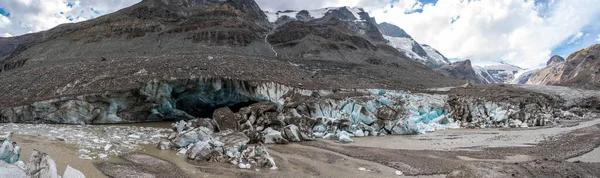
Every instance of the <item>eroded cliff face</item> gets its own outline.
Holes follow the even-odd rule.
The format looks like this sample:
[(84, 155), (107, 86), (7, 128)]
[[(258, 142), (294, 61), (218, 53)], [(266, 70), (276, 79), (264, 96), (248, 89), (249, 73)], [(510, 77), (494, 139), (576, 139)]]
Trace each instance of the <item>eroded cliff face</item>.
[(565, 67), (565, 63), (564, 59), (557, 57), (552, 57), (547, 63), (547, 67), (544, 68), (537, 71), (532, 74), (531, 75), (526, 83), (529, 84), (543, 84), (541, 85), (555, 84), (560, 83), (564, 72)]
[(548, 66), (532, 75), (528, 83), (529, 84), (543, 84), (560, 85), (579, 86), (597, 88), (600, 86), (600, 78), (597, 76), (600, 75), (600, 59), (597, 58), (600, 56), (600, 44), (596, 44), (584, 49), (583, 49), (572, 54), (564, 61), (554, 57), (548, 61)]

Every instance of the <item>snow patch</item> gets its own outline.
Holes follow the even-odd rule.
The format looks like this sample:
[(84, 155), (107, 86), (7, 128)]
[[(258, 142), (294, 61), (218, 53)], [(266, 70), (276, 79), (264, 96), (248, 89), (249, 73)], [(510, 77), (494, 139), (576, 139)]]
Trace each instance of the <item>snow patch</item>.
[[(359, 19), (356, 21), (365, 21), (361, 19), (360, 13), (363, 13), (364, 11), (363, 9), (359, 8), (344, 6), (346, 7), (329, 7), (320, 9), (308, 10), (310, 16), (315, 19), (319, 19), (324, 17), (327, 13), (333, 10), (337, 10), (342, 8), (346, 8), (353, 14), (356, 19)], [(298, 19), (296, 18), (297, 14), (301, 11), (293, 11), (289, 11), (269, 12), (265, 12), (269, 21), (273, 23), (277, 21), (280, 17), (287, 16), (293, 19)]]

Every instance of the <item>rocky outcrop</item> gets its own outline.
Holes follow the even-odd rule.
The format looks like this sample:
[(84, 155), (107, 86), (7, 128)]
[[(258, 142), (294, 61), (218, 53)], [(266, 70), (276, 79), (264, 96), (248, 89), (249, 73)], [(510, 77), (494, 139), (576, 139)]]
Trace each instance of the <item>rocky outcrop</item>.
[(540, 70), (534, 74), (532, 76), (528, 83), (533, 84), (567, 85), (576, 86), (597, 88), (600, 84), (600, 79), (598, 76), (600, 69), (600, 60), (597, 59), (600, 54), (600, 44), (596, 44), (574, 53), (569, 56), (566, 61), (559, 57), (555, 56), (548, 61), (548, 66)]
[(450, 76), (454, 77), (458, 79), (467, 81), (471, 83), (483, 84), (488, 83), (487, 81), (475, 72), (472, 65), (470, 60), (464, 60), (466, 61), (461, 61), (446, 65), (441, 67), (437, 69), (436, 70), (448, 76)]

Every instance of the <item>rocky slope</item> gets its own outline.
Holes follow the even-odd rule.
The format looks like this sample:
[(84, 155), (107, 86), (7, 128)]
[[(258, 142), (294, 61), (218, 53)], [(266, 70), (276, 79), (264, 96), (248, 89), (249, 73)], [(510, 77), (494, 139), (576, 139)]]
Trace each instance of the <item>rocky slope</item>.
[(411, 59), (426, 65), (431, 68), (438, 68), (442, 66), (450, 63), (450, 61), (438, 51), (432, 47), (428, 45), (424, 44), (420, 44), (414, 40), (411, 36), (398, 26), (384, 22), (384, 23), (377, 24), (381, 32), (388, 41), (388, 44), (393, 47), (404, 53), (407, 57)]
[[(435, 72), (423, 65), (404, 58), (401, 52), (387, 45), (374, 20), (361, 10), (347, 7), (327, 9), (312, 14), (307, 11), (298, 12), (295, 19), (285, 16), (277, 17), (273, 23), (272, 14), (265, 14), (254, 1), (236, 0), (223, 1), (207, 0), (178, 1), (174, 0), (145, 0), (135, 5), (95, 19), (79, 23), (61, 25), (50, 30), (18, 37), (0, 39), (2, 48), (0, 62), (4, 68), (0, 78), (1, 108), (30, 105), (38, 101), (63, 101), (67, 98), (93, 96), (111, 96), (128, 93), (139, 97), (138, 91), (149, 82), (155, 81), (164, 82), (189, 79), (232, 79), (245, 82), (275, 82), (289, 86), (314, 89), (365, 88), (416, 89), (459, 85), (461, 82)], [(111, 98), (101, 97), (84, 101), (102, 104), (108, 106)]]
[(539, 84), (562, 85), (577, 86), (597, 88), (600, 84), (600, 78), (596, 76), (600, 73), (600, 60), (597, 59), (600, 54), (600, 44), (596, 44), (584, 49), (583, 49), (572, 54), (565, 60), (561, 58), (555, 57), (551, 58), (548, 62), (548, 66), (536, 72), (532, 75), (527, 83), (532, 84)]

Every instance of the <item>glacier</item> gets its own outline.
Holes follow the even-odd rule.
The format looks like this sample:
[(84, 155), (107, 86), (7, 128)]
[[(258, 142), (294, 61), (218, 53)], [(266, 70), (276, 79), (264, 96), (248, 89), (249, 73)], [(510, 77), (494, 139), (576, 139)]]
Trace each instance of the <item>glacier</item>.
[[(142, 85), (137, 89), (112, 93), (66, 97), (38, 102), (28, 105), (4, 109), (0, 111), (0, 122), (34, 123), (85, 124), (127, 123), (157, 121), (174, 121), (210, 118), (216, 109), (229, 106), (234, 112), (253, 103), (266, 102), (276, 104), (276, 114), (288, 115), (284, 119), (292, 120), (304, 116), (319, 120), (317, 134), (327, 135), (322, 130), (336, 130), (326, 125), (349, 121), (349, 129), (344, 130), (352, 134), (359, 128), (365, 131), (389, 134), (414, 134), (430, 132), (438, 129), (455, 128), (457, 124), (467, 124), (455, 114), (466, 109), (471, 110), (467, 120), (480, 125), (487, 125), (488, 116), (511, 114), (531, 115), (528, 113), (522, 113), (520, 105), (529, 105), (530, 101), (492, 102), (488, 99), (462, 97), (463, 102), (457, 102), (447, 94), (415, 93), (399, 90), (361, 89), (313, 90), (296, 88), (272, 82), (252, 82), (227, 79), (185, 79), (187, 80), (151, 81)], [(558, 101), (549, 101), (549, 103), (541, 103), (538, 108), (559, 109), (554, 104)], [(528, 118), (521, 118), (514, 116), (509, 119), (528, 122)], [(479, 104), (482, 106), (470, 106), (468, 100)]]

